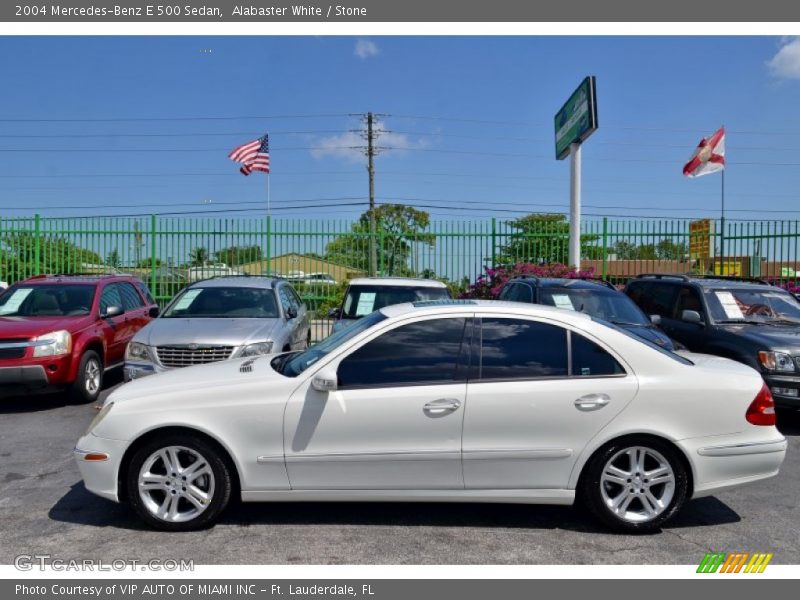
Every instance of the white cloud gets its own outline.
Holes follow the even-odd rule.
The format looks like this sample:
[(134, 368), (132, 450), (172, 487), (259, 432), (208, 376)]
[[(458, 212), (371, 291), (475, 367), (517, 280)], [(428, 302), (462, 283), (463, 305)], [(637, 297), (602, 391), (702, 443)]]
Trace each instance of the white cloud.
[[(328, 157), (334, 157), (354, 163), (364, 163), (366, 154), (367, 142), (364, 134), (354, 131), (349, 131), (337, 135), (320, 138), (313, 141), (312, 156), (317, 159)], [(431, 144), (429, 139), (422, 137), (414, 139), (407, 134), (389, 131), (382, 122), (376, 121), (373, 126), (375, 139), (374, 143), (377, 154), (381, 156), (398, 155), (403, 155), (411, 150), (428, 148)]]
[(767, 61), (767, 65), (771, 73), (776, 77), (784, 79), (800, 79), (800, 38), (795, 37), (793, 38), (784, 38), (778, 51), (774, 57)]
[(363, 39), (359, 39), (356, 43), (354, 51), (354, 54), (361, 59), (365, 59), (379, 55), (379, 50), (376, 44), (369, 40)]

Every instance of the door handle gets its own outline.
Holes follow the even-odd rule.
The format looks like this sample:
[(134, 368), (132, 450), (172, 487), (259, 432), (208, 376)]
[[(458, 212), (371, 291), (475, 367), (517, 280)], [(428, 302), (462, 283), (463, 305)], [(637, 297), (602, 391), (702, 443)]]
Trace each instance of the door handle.
[(440, 415), (457, 410), (461, 405), (461, 400), (450, 398), (442, 398), (430, 402), (424, 405), (423, 410), (432, 415)]
[(580, 410), (586, 411), (597, 410), (609, 404), (611, 398), (606, 394), (601, 393), (599, 394), (589, 394), (582, 396), (574, 401), (575, 406)]

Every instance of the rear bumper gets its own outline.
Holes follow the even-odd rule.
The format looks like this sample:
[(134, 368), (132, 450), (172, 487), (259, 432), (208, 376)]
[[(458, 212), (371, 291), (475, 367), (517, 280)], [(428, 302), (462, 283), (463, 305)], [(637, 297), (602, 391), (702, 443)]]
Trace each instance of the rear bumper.
[(693, 497), (697, 498), (714, 494), (724, 490), (755, 482), (775, 476), (784, 460), (788, 444), (785, 438), (778, 434), (765, 439), (744, 441), (734, 436), (724, 436), (709, 438), (698, 438), (680, 441), (680, 444), (693, 461), (694, 489)]

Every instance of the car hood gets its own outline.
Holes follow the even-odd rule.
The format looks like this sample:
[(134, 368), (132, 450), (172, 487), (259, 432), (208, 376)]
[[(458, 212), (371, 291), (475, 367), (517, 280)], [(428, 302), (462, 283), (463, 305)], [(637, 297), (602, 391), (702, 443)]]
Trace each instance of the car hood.
[(201, 389), (205, 391), (220, 388), (224, 397), (239, 383), (249, 384), (256, 381), (260, 384), (273, 380), (287, 381), (285, 377), (276, 372), (269, 364), (275, 354), (247, 358), (227, 360), (171, 370), (123, 384), (108, 396), (105, 403), (130, 401), (138, 398), (145, 399), (169, 395), (172, 402), (183, 397), (190, 401), (193, 397), (192, 390)]
[(79, 316), (65, 317), (61, 316), (47, 317), (29, 317), (5, 316), (0, 318), (0, 336), (7, 339), (20, 338), (30, 338), (54, 331), (60, 330), (77, 331), (90, 324), (92, 320), (89, 316)]
[(673, 344), (671, 339), (661, 331), (654, 327), (649, 325), (621, 325), (619, 326), (637, 336), (654, 343), (663, 348), (669, 350), (673, 350)]
[(720, 327), (724, 330), (728, 332), (752, 341), (762, 346), (766, 349), (800, 349), (800, 325), (788, 325), (750, 324), (743, 323), (739, 324), (721, 324)]
[(203, 318), (158, 318), (150, 323), (135, 335), (134, 340), (150, 346), (177, 345), (196, 343), (231, 346), (238, 346), (250, 343), (271, 340), (283, 324), (283, 320), (278, 318), (270, 319)]

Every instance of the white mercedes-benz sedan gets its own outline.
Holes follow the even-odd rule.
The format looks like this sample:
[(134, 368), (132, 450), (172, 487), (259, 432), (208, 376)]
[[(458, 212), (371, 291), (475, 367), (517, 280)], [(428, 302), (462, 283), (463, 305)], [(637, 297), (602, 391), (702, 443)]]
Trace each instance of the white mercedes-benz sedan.
[(87, 489), (105, 498), (128, 503), (152, 527), (174, 531), (195, 529), (215, 523), (234, 493), (246, 501), (421, 501), (583, 504), (609, 527), (629, 532), (654, 530), (675, 514), (687, 500), (777, 475), (788, 443), (775, 427), (774, 401), (757, 371), (728, 359), (696, 354), (675, 354), (585, 314), (536, 305), (465, 300), (424, 302), (386, 306), (305, 351), (240, 359), (187, 368), (128, 383), (110, 395), (74, 452)]

